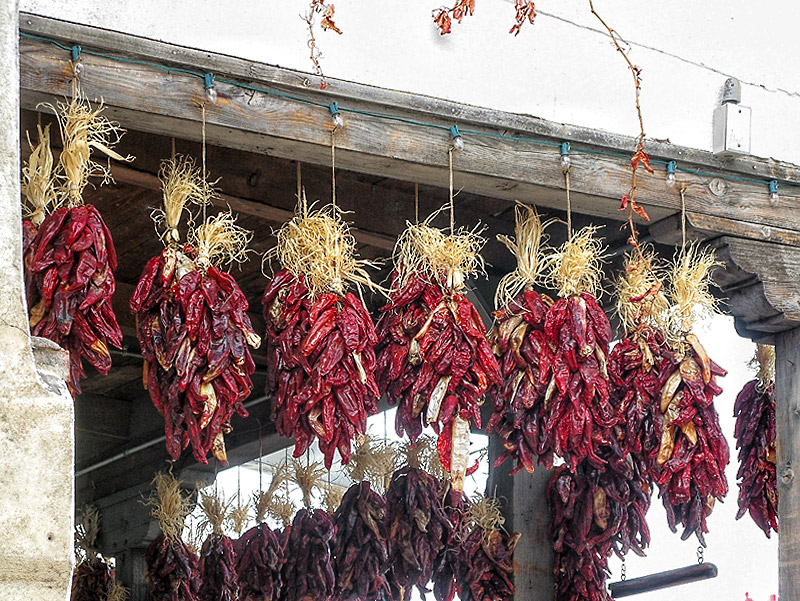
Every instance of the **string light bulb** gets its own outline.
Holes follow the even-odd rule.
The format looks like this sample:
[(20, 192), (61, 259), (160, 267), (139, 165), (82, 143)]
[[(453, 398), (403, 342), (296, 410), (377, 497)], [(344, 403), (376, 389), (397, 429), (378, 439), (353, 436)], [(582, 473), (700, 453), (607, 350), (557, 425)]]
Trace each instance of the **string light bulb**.
[(457, 151), (460, 151), (464, 149), (464, 142), (460, 132), (457, 125), (453, 125), (450, 129), (451, 138), (452, 144), (452, 148)]
[(772, 180), (768, 182), (769, 198), (770, 202), (776, 202), (779, 198), (778, 188), (778, 184), (777, 180)]
[(570, 146), (569, 142), (562, 142), (560, 145), (560, 162), (562, 170), (565, 172), (569, 170), (571, 166), (570, 150)]
[(81, 48), (78, 44), (71, 47), (71, 55), (73, 70), (76, 76), (78, 76), (82, 74), (84, 70), (84, 66), (82, 62), (80, 62)]
[(667, 162), (666, 167), (666, 184), (670, 187), (674, 187), (676, 180), (676, 169), (677, 165), (676, 161), (672, 160)]
[(344, 121), (342, 116), (339, 110), (337, 102), (333, 102), (329, 105), (329, 109), (333, 122), (335, 130), (344, 127)]
[(215, 86), (213, 73), (206, 73), (204, 76), (204, 82), (205, 92), (206, 98), (210, 104), (216, 104), (217, 98), (217, 92)]

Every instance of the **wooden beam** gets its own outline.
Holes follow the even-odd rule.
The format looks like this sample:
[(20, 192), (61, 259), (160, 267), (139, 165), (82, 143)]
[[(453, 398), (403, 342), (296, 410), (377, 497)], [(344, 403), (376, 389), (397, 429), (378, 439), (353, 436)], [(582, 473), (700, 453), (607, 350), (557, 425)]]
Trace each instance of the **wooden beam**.
[(800, 599), (800, 480), (800, 396), (800, 328), (776, 334), (776, 408), (777, 442), (776, 471), (779, 501), (779, 595), (781, 599), (790, 600)]
[[(113, 32), (26, 15), (21, 16), (22, 30), (48, 35), (111, 55), (117, 54), (164, 64), (180, 64), (201, 72), (213, 70), (219, 78), (238, 79), (249, 84), (323, 104), (317, 107), (291, 98), (262, 94), (218, 82), (218, 104), (207, 107), (207, 134), (209, 143), (321, 164), (329, 164), (330, 122), (325, 105), (333, 99), (347, 109), (392, 115), (399, 120), (390, 121), (365, 114), (344, 113), (347, 125), (337, 136), (337, 162), (342, 168), (435, 185), (446, 181), (448, 136), (446, 128), (455, 121), (465, 129), (518, 136), (535, 136), (551, 143), (566, 139), (584, 143), (589, 149), (630, 153), (635, 146), (632, 139), (549, 123), (542, 120), (342, 82), (332, 82), (330, 94), (306, 89), (297, 73), (225, 56), (196, 51)], [(182, 138), (197, 140), (200, 132), (197, 102), (204, 97), (200, 78), (167, 72), (151, 66), (121, 63), (84, 53), (83, 87), (91, 97), (103, 98), (111, 113), (128, 127), (154, 132), (168, 131)], [(510, 199), (519, 198), (546, 207), (563, 208), (563, 180), (556, 148), (505, 139), (467, 135), (467, 147), (455, 157), (456, 187), (485, 196)], [(689, 211), (734, 220), (743, 218), (761, 225), (800, 231), (800, 213), (792, 210), (800, 196), (788, 187), (776, 203), (769, 203), (764, 184), (720, 180), (710, 187), (713, 177), (680, 172), (681, 184), (686, 187), (686, 206)], [(598, 217), (616, 218), (619, 199), (629, 185), (629, 168), (624, 157), (574, 153), (571, 182), (574, 210)], [(42, 41), (21, 39), (22, 103), (26, 107), (70, 93), (66, 52)], [(723, 164), (708, 153), (653, 142), (652, 155), (681, 159), (681, 165), (713, 173), (800, 180), (800, 171), (795, 166), (750, 158)], [(680, 207), (680, 197), (664, 185), (662, 174), (640, 176), (637, 197), (657, 221), (673, 213)], [(433, 129), (416, 123), (434, 124), (445, 129)]]
[(515, 571), (514, 576), (515, 588), (514, 601), (534, 601), (554, 599), (554, 578), (553, 574), (554, 556), (551, 539), (548, 535), (548, 529), (551, 517), (546, 505), (546, 490), (552, 471), (539, 466), (532, 475), (523, 470), (513, 476), (513, 497), (511, 511), (513, 515), (513, 529), (522, 535), (515, 549), (514, 558)]

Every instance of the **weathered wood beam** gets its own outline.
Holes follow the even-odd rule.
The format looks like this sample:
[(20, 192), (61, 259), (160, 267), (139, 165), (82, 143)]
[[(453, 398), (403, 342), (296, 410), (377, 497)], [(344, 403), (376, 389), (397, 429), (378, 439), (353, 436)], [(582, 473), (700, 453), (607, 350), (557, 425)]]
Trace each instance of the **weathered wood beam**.
[(776, 408), (777, 442), (776, 468), (779, 502), (778, 508), (779, 518), (779, 595), (781, 599), (800, 599), (800, 482), (798, 478), (800, 474), (800, 368), (800, 328), (776, 334)]
[[(337, 162), (342, 168), (434, 185), (446, 181), (448, 133), (408, 121), (432, 123), (445, 128), (456, 121), (463, 129), (535, 137), (551, 142), (567, 139), (593, 148), (628, 153), (634, 148), (633, 139), (544, 122), (534, 118), (459, 105), (444, 101), (333, 80), (328, 92), (315, 92), (303, 87), (303, 75), (261, 64), (30, 15), (21, 16), (21, 30), (47, 35), (112, 55), (116, 54), (167, 64), (179, 64), (201, 72), (214, 71), (218, 78), (229, 78), (321, 103), (322, 107), (217, 83), (218, 102), (207, 109), (209, 143), (322, 164), (329, 163), (330, 123), (325, 105), (334, 99), (347, 109), (392, 115), (403, 120), (392, 121), (345, 111), (346, 127), (337, 134)], [(154, 132), (170, 131), (181, 138), (198, 139), (200, 112), (195, 103), (204, 97), (200, 78), (167, 72), (154, 67), (119, 63), (84, 53), (83, 87), (91, 97), (103, 97), (111, 113), (128, 127)], [(497, 138), (467, 136), (467, 148), (456, 157), (456, 186), (481, 195), (511, 199), (519, 198), (552, 208), (563, 207), (563, 180), (556, 148)], [(770, 203), (763, 184), (721, 180), (709, 187), (710, 177), (680, 172), (680, 183), (686, 187), (686, 206), (689, 211), (735, 220), (746, 216), (752, 223), (800, 231), (800, 214), (791, 210), (800, 196), (787, 187), (776, 202)], [(618, 199), (629, 186), (628, 161), (615, 156), (574, 153), (571, 181), (574, 211), (601, 217), (617, 217)], [(70, 93), (66, 52), (44, 42), (23, 38), (21, 42), (22, 102), (26, 106)], [(800, 181), (800, 171), (795, 166), (747, 157), (724, 165), (708, 153), (653, 142), (652, 155), (680, 159), (682, 165), (706, 171)], [(680, 195), (666, 187), (661, 174), (640, 177), (636, 196), (658, 221), (679, 209)]]

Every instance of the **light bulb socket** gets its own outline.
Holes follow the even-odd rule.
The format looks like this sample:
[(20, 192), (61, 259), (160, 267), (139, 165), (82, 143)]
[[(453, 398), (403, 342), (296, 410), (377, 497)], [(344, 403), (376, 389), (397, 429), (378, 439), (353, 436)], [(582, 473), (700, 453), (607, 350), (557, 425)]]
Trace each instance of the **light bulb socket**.
[(671, 160), (667, 162), (666, 167), (666, 171), (667, 175), (674, 175), (676, 172), (677, 165), (676, 161), (672, 160)]
[(206, 90), (208, 90), (214, 88), (215, 86), (213, 73), (206, 73), (204, 76), (204, 86)]
[(570, 146), (569, 142), (561, 142), (560, 145), (560, 163), (562, 170), (566, 173), (571, 168)]
[(768, 182), (768, 187), (770, 195), (777, 195), (778, 193), (778, 184), (777, 180), (772, 180)]
[(463, 150), (464, 144), (463, 138), (459, 130), (457, 125), (450, 126), (450, 132), (452, 144), (453, 149), (458, 150)]
[(339, 128), (344, 126), (344, 122), (338, 106), (338, 102), (331, 102), (328, 106), (335, 128)]
[(77, 62), (81, 55), (81, 46), (77, 45), (73, 45), (70, 50), (71, 51), (72, 63)]

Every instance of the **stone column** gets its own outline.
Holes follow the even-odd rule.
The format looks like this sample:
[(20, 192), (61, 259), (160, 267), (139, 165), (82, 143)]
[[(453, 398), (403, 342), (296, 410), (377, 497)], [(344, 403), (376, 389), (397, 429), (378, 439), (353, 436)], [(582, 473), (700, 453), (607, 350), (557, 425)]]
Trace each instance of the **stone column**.
[(51, 342), (30, 338), (23, 283), (19, 178), (20, 174), (18, 0), (0, 2), (0, 104), (0, 271), (0, 599), (7, 601), (29, 600), (62, 601), (68, 597), (73, 555), (73, 478), (74, 466), (73, 403), (64, 381), (67, 374), (67, 354)]

